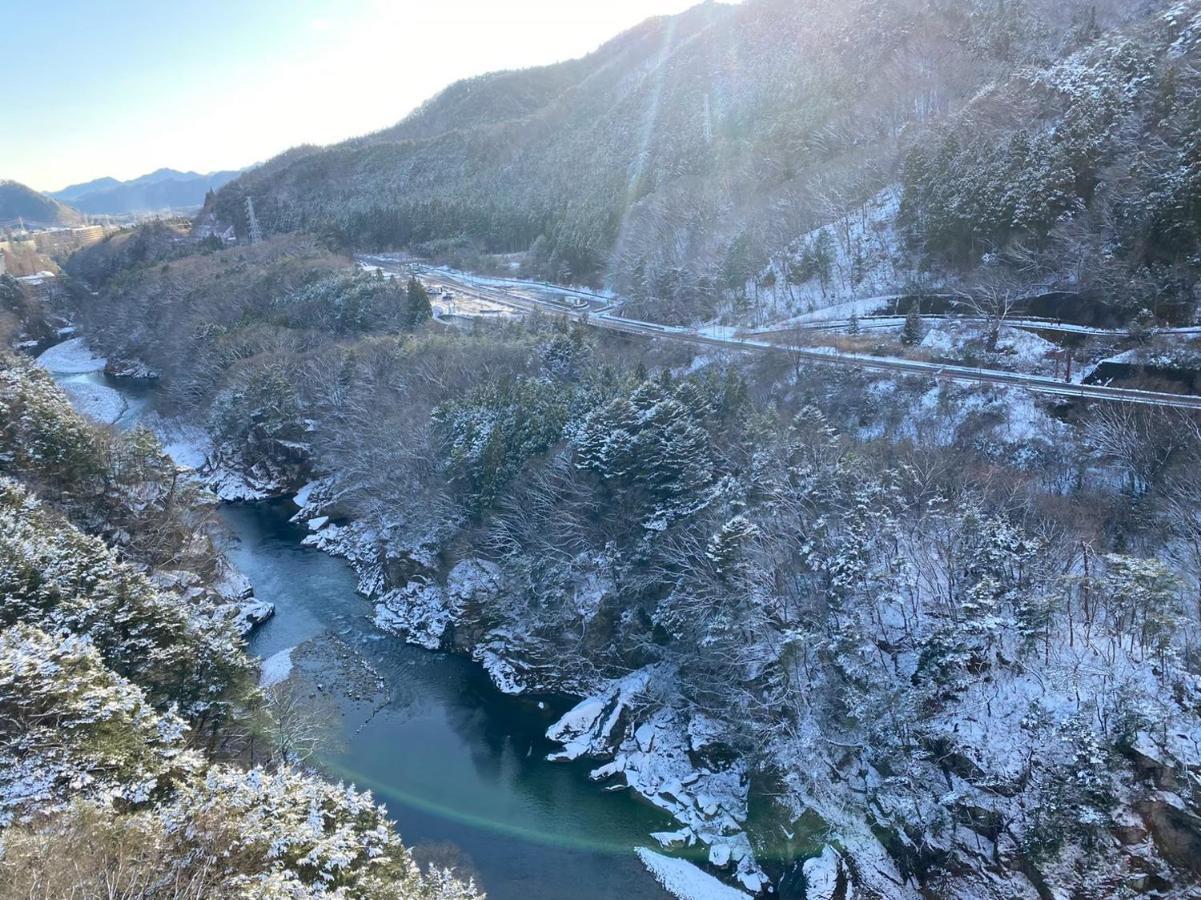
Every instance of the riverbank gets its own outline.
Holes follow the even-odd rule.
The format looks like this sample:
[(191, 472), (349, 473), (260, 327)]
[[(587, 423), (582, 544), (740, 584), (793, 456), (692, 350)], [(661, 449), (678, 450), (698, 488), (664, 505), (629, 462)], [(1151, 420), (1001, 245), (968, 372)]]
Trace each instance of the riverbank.
[(543, 735), (553, 714), (534, 703), (503, 696), (470, 660), (453, 654), (427, 651), (376, 630), (368, 615), (370, 608), (355, 591), (355, 576), (345, 562), (299, 545), (304, 532), (288, 521), (293, 507), (285, 500), (223, 506), (220, 517), (234, 537), (225, 552), (254, 585), (257, 595), (276, 604), (281, 612), (252, 636), (249, 649), (263, 659), (291, 649), (290, 687), (334, 716), (335, 741), (320, 759), (320, 769), (373, 791), (418, 857), (454, 863), (460, 871), (477, 876), (492, 898), (628, 897), (640, 900), (665, 897), (633, 852), (649, 833), (667, 826), (666, 817), (629, 796), (603, 793), (587, 780), (587, 767), (551, 764), (544, 757), (555, 748)]
[[(231, 537), (225, 554), (247, 580), (259, 602), (274, 604), (279, 614), (254, 632), (248, 647), (262, 660), (285, 653), (291, 663), (284, 675), (288, 685), (330, 716), (334, 736), (318, 767), (375, 792), (418, 857), (451, 865), (479, 879), (493, 898), (626, 897), (636, 900), (659, 900), (667, 896), (634, 851), (653, 834), (671, 827), (667, 816), (632, 796), (603, 791), (590, 781), (586, 762), (552, 763), (546, 759), (559, 748), (545, 737), (557, 715), (543, 703), (503, 695), (473, 661), (455, 654), (428, 651), (377, 630), (369, 618), (371, 608), (356, 591), (356, 576), (346, 562), (301, 544), (309, 532), (289, 521), (297, 507), (285, 499), (223, 505), (218, 514)], [(88, 393), (67, 389), (80, 412), (118, 427), (133, 427), (145, 411), (146, 398), (103, 376), (104, 360), (90, 353), (82, 339), (72, 339), (41, 358), (61, 384), (88, 384)], [(179, 464), (203, 464), (194, 442), (167, 445)]]

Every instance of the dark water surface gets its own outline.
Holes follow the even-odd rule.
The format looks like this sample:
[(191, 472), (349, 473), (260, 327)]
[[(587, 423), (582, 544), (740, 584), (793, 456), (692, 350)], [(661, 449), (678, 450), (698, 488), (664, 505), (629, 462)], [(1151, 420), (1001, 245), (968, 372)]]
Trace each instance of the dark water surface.
[[(332, 736), (317, 764), (330, 775), (372, 790), (395, 820), (402, 839), (422, 857), (457, 866), (475, 877), (493, 900), (662, 900), (667, 896), (632, 853), (634, 847), (653, 843), (649, 832), (671, 829), (670, 817), (626, 793), (608, 793), (587, 778), (589, 763), (551, 764), (544, 756), (556, 749), (543, 735), (556, 714), (530, 701), (507, 697), (496, 690), (480, 667), (463, 657), (423, 650), (381, 633), (370, 623), (371, 605), (355, 592), (355, 578), (347, 563), (300, 544), (306, 532), (288, 521), (296, 506), (284, 500), (221, 507), (220, 515), (232, 536), (226, 549), (231, 561), (249, 578), (259, 598), (275, 604), (277, 614), (250, 638), (250, 651), (264, 658), (294, 647), (295, 681), (330, 718)], [(126, 401), (115, 424), (123, 429), (136, 425), (154, 390), (115, 382), (98, 371), (54, 373), (63, 386), (113, 388)]]
[[(286, 500), (224, 507), (220, 515), (235, 537), (227, 553), (251, 581), (259, 598), (276, 604), (276, 616), (254, 634), (250, 650), (264, 658), (291, 647), (302, 682), (322, 684), (314, 702), (330, 706), (342, 745), (324, 753), (319, 763), (328, 773), (372, 790), (388, 809), (406, 843), (474, 873), (495, 900), (550, 898), (666, 898), (631, 850), (651, 842), (650, 831), (670, 829), (669, 817), (627, 794), (608, 793), (587, 779), (588, 764), (549, 764), (544, 756), (556, 748), (542, 736), (555, 715), (531, 702), (500, 695), (477, 665), (462, 657), (426, 651), (380, 633), (369, 621), (370, 605), (355, 592), (355, 576), (344, 562), (299, 544), (304, 532), (287, 520), (296, 507)], [(383, 695), (376, 694), (373, 670), (384, 683)]]

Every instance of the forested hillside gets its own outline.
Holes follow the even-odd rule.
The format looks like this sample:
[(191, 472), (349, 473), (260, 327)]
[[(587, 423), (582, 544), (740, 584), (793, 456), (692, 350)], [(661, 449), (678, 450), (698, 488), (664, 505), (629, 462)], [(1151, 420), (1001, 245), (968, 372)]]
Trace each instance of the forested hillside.
[(16, 182), (0, 180), (0, 225), (16, 226), (21, 219), (28, 225), (74, 225), (82, 222), (82, 216), (74, 209)]
[(550, 730), (566, 758), (598, 758), (594, 776), (628, 786), (675, 816), (680, 830), (656, 836), (667, 845), (697, 848), (710, 868), (755, 893), (772, 885), (784, 896), (948, 897), (1193, 896), (1201, 871), (1198, 630), (1200, 426), (1190, 415), (1109, 404), (1044, 407), (1019, 390), (799, 369), (785, 354), (753, 360), (699, 357), (684, 345), (600, 336), (568, 321), (483, 322), (461, 329), (414, 314), (421, 299), (405, 282), (358, 272), (308, 241), (277, 238), (260, 245), (132, 266), (110, 277), (101, 294), (79, 293), (76, 312), (100, 352), (144, 360), (158, 375), (160, 410), (207, 432), (209, 478), (230, 496), (296, 493), (313, 544), (352, 560), (379, 627), (427, 647), (470, 653), (506, 692), (571, 693), (585, 699)]
[(89, 424), (76, 413), (46, 372), (2, 349), (0, 360), (0, 644), (0, 897), (319, 897), (468, 898), (480, 896), (442, 871), (420, 872), (369, 794), (326, 782), (289, 764), (279, 707), (255, 688), (257, 673), (234, 624), (246, 585), (227, 565), (210, 540), (206, 491), (179, 474), (148, 431), (119, 436)]
[[(1089, 290), (1131, 308), (1192, 304), (1198, 211), (1196, 54), (1201, 41), (1196, 2), (857, 0), (750, 0), (736, 7), (705, 3), (680, 16), (649, 21), (579, 61), (474, 79), (451, 87), (392, 129), (250, 172), (219, 192), (211, 211), (242, 229), (247, 194), (268, 231), (309, 230), (355, 250), (408, 247), (435, 254), (456, 243), (494, 252), (527, 252), (527, 272), (566, 281), (606, 281), (651, 315), (686, 320), (792, 299), (820, 280), (825, 301), (834, 253), (807, 254), (807, 234), (826, 224), (842, 232), (847, 296), (967, 281), (994, 262), (1027, 288)], [(865, 208), (886, 190), (899, 200), (864, 234)], [(870, 277), (879, 243), (889, 259), (884, 284)]]

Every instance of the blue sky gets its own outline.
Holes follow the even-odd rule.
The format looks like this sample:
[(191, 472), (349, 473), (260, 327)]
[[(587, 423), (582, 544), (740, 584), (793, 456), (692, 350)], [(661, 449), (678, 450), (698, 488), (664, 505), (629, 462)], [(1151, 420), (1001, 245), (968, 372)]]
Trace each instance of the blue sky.
[(453, 80), (482, 72), (551, 62), (581, 55), (650, 15), (679, 12), (695, 0), (420, 0), (209, 0), (205, 3), (176, 0), (55, 0), (48, 2), (0, 0), (0, 57), (6, 70), (6, 89), (0, 92), (0, 175), (46, 191), (104, 175), (127, 179), (164, 166), (205, 171), (246, 166), (300, 143), (325, 143), (386, 127)]

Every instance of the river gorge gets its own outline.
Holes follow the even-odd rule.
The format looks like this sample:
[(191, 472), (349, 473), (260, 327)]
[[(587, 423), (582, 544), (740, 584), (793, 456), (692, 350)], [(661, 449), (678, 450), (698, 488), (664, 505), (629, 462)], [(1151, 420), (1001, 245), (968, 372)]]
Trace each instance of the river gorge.
[[(275, 614), (249, 637), (249, 648), (276, 677), (286, 677), (307, 703), (329, 720), (330, 736), (317, 756), (318, 769), (369, 790), (385, 804), (403, 839), (420, 857), (451, 865), (477, 878), (493, 900), (620, 897), (637, 900), (668, 896), (634, 854), (635, 847), (651, 844), (650, 833), (671, 827), (670, 817), (627, 792), (611, 793), (589, 780), (587, 761), (550, 763), (545, 757), (557, 747), (544, 736), (547, 728), (571, 705), (562, 698), (514, 698), (497, 691), (482, 668), (464, 657), (421, 649), (378, 631), (370, 620), (371, 607), (356, 592), (356, 579), (348, 563), (301, 544), (306, 530), (290, 521), (297, 507), (287, 498), (220, 506), (219, 514), (229, 559), (249, 580), (258, 599), (275, 605)], [(90, 355), (78, 337), (43, 354), (42, 360), (82, 412), (125, 429), (137, 424), (154, 391), (106, 378), (101, 360)]]

